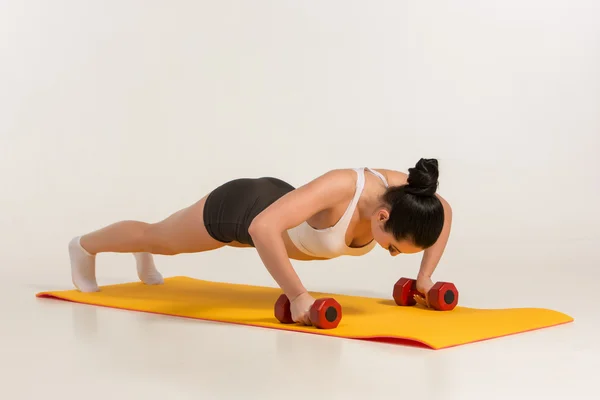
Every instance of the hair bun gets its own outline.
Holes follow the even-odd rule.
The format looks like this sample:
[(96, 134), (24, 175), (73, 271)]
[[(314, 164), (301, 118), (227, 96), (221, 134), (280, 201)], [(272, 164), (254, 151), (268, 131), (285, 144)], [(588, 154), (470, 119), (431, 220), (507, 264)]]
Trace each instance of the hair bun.
[(415, 167), (409, 169), (408, 183), (407, 192), (416, 195), (429, 196), (433, 196), (436, 192), (438, 184), (439, 171), (438, 170), (438, 161), (435, 159), (427, 159), (421, 158), (417, 163)]

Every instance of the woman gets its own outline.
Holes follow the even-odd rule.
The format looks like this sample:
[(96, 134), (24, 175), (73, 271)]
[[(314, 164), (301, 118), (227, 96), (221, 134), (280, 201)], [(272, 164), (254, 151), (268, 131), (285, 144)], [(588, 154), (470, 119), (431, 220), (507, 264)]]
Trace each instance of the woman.
[[(225, 183), (194, 204), (177, 212), (160, 222), (151, 224), (137, 221), (122, 221), (71, 240), (69, 244), (73, 284), (82, 292), (99, 291), (95, 275), (95, 255), (104, 252), (133, 253), (136, 259), (138, 276), (145, 284), (160, 284), (164, 282), (154, 263), (152, 254), (170, 255), (208, 251), (226, 246), (255, 247), (265, 266), (291, 302), (292, 319), (297, 322), (310, 325), (308, 311), (315, 300), (307, 291), (292, 267), (290, 260), (323, 260), (345, 255), (365, 255), (377, 244), (389, 251), (392, 256), (425, 251), (416, 283), (421, 293), (427, 293), (432, 286), (431, 276), (441, 257), (449, 236), (451, 221), (451, 207), (436, 192), (438, 181), (438, 164), (436, 159), (421, 159), (407, 174), (397, 171), (365, 168), (332, 170), (298, 189), (276, 178), (238, 179)], [(427, 305), (426, 299), (419, 299), (421, 303)]]

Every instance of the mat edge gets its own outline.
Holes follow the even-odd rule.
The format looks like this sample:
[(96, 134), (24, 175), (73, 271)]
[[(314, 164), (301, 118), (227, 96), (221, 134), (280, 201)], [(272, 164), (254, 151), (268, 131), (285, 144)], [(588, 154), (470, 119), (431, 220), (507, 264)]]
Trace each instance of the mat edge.
[(564, 314), (568, 318), (564, 321), (552, 324), (511, 333), (446, 345), (433, 345), (426, 341), (410, 337), (392, 336), (350, 336), (336, 335), (334, 331), (308, 330), (295, 329), (290, 326), (285, 326), (278, 327), (266, 325), (195, 317), (135, 309), (130, 308), (105, 305), (62, 297), (54, 292), (41, 292), (35, 295), (37, 297), (93, 306), (158, 315), (162, 315), (177, 318), (184, 318), (208, 322), (227, 324), (232, 324), (240, 326), (247, 326), (292, 332), (313, 334), (321, 336), (334, 337), (343, 339), (358, 340), (407, 346), (436, 350), (447, 349), (516, 335), (568, 324), (574, 322), (574, 318)]

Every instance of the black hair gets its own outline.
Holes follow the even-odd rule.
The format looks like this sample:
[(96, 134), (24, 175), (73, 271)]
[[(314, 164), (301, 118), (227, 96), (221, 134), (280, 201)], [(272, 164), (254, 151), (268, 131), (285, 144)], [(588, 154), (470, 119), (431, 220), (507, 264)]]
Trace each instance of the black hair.
[(442, 203), (435, 195), (438, 185), (438, 163), (436, 159), (425, 159), (421, 158), (414, 168), (409, 168), (409, 173), (407, 184), (394, 187), (389, 187), (383, 196), (383, 200), (389, 208), (389, 217), (384, 226), (384, 230), (392, 234), (396, 240), (410, 239), (417, 246), (424, 249), (432, 246), (440, 236), (444, 222), (444, 211)]

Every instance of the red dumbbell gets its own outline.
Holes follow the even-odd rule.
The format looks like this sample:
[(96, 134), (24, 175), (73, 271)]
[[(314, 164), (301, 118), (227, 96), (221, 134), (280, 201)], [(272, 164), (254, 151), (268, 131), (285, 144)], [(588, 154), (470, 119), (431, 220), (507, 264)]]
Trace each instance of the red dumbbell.
[[(312, 324), (314, 326), (321, 329), (332, 329), (338, 326), (342, 317), (342, 309), (340, 304), (332, 298), (322, 298), (315, 301), (309, 311), (309, 317)], [(294, 323), (291, 314), (291, 304), (288, 298), (285, 294), (281, 294), (276, 302), (274, 308), (275, 316), (281, 323), (288, 324)]]
[[(433, 309), (441, 311), (448, 311), (454, 309), (458, 302), (458, 291), (453, 283), (445, 282), (437, 282), (430, 290), (428, 294), (429, 303)], [(412, 306), (416, 304), (413, 296), (417, 294), (424, 298), (423, 294), (417, 292), (416, 279), (402, 278), (394, 285), (393, 297), (397, 305), (404, 306)]]

